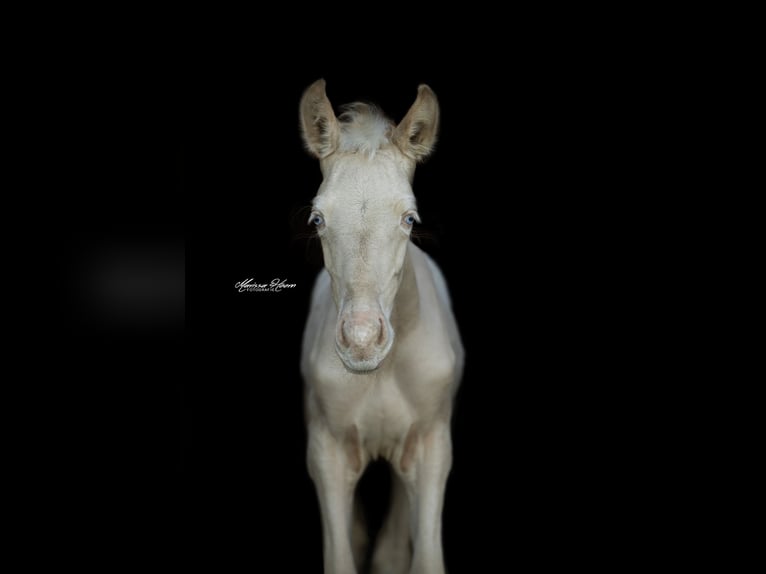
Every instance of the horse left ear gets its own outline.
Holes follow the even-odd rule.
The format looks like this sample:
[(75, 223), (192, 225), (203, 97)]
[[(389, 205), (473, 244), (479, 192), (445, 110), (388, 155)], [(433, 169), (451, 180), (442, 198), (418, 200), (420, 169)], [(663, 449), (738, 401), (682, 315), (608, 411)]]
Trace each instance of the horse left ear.
[(430, 154), (434, 147), (436, 141), (439, 123), (439, 105), (435, 93), (426, 84), (421, 84), (418, 88), (418, 96), (404, 118), (394, 130), (393, 140), (403, 153), (416, 161), (422, 161)]
[(303, 138), (308, 151), (318, 159), (322, 159), (334, 152), (338, 145), (340, 134), (340, 128), (331, 104), (326, 94), (326, 84), (324, 79), (318, 79), (305, 90), (300, 102), (300, 118)]

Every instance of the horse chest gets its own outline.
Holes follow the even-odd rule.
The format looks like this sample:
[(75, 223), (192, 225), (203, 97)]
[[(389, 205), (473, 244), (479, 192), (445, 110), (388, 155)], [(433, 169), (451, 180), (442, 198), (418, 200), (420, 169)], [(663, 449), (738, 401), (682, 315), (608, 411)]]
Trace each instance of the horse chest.
[(382, 457), (390, 460), (395, 457), (397, 450), (401, 448), (413, 423), (417, 418), (417, 406), (413, 397), (408, 397), (395, 379), (387, 377), (375, 382), (359, 401), (356, 407), (354, 415), (355, 423), (358, 429), (362, 449), (372, 458)]

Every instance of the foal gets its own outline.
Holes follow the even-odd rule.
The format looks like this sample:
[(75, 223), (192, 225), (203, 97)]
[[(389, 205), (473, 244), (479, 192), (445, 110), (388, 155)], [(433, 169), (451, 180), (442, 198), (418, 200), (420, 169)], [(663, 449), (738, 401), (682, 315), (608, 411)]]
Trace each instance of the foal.
[(462, 370), (464, 354), (443, 276), (433, 261), (409, 240), (413, 226), (419, 219), (411, 186), (416, 164), (432, 151), (438, 129), (439, 105), (430, 87), (421, 84), (415, 103), (397, 126), (368, 104), (352, 104), (336, 119), (322, 79), (308, 87), (299, 103), (302, 134), (309, 152), (319, 160), (323, 179), (314, 201), (310, 219), (322, 243), (325, 267), (316, 280), (303, 340), (301, 368), (305, 383), (305, 405), (308, 433), (308, 469), (318, 492), (322, 521), (325, 574), (354, 574), (363, 563), (365, 538), (354, 505), (355, 486), (369, 461), (383, 456), (393, 468), (391, 506), (372, 555), (373, 574), (444, 574), (441, 534), (441, 518), (445, 486), (451, 463), (450, 416)]

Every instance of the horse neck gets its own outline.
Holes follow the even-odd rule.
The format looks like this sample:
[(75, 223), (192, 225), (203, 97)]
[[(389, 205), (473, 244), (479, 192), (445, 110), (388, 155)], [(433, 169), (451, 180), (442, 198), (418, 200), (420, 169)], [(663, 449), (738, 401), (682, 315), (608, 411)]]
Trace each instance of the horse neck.
[(414, 255), (415, 247), (410, 243), (407, 247), (404, 265), (402, 271), (402, 279), (394, 301), (394, 305), (391, 317), (392, 325), (398, 336), (403, 334), (413, 328), (417, 321), (419, 314), (420, 299), (418, 288), (417, 277), (415, 268)]

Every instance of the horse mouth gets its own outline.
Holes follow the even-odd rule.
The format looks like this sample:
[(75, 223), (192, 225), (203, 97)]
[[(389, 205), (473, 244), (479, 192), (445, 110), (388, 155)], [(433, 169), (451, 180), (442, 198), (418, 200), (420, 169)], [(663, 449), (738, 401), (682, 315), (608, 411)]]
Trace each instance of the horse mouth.
[(387, 357), (392, 347), (392, 336), (388, 339), (388, 344), (383, 347), (359, 348), (345, 348), (336, 341), (336, 352), (344, 366), (348, 371), (356, 374), (364, 374), (376, 371)]
[(370, 373), (378, 369), (386, 354), (379, 356), (375, 353), (371, 356), (368, 357), (364, 356), (359, 357), (349, 356), (349, 353), (344, 352), (340, 349), (336, 349), (336, 350), (341, 361), (347, 370), (353, 373), (358, 374)]
[(347, 363), (343, 363), (348, 371), (354, 374), (367, 374), (376, 371), (378, 368), (380, 363), (378, 362), (377, 364), (373, 364), (367, 365), (368, 364), (353, 365), (353, 366)]

